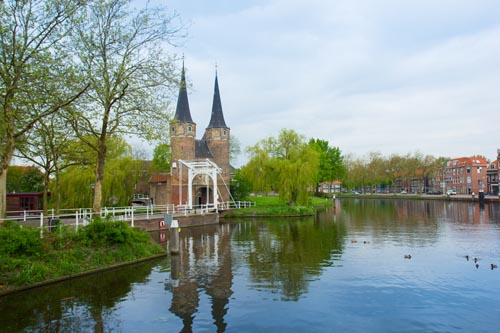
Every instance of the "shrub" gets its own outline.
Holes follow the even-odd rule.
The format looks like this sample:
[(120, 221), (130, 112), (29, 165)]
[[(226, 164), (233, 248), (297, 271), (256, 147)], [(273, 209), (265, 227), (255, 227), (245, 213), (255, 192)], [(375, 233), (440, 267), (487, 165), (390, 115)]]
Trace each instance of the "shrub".
[(40, 233), (38, 228), (28, 227), (21, 227), (17, 222), (7, 221), (0, 229), (0, 254), (8, 256), (14, 255), (21, 256), (30, 256), (39, 254), (42, 250), (42, 241), (40, 238)]
[(120, 221), (109, 221), (95, 220), (84, 228), (81, 233), (82, 241), (88, 244), (113, 245), (120, 244), (132, 244), (136, 242), (140, 242), (149, 241), (148, 235), (140, 231), (129, 226), (126, 222)]

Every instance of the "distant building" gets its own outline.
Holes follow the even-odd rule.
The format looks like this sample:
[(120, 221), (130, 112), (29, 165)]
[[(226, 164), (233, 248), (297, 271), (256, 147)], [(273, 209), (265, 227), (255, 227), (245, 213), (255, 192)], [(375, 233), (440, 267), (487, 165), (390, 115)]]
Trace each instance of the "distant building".
[(340, 181), (336, 180), (337, 181), (329, 181), (321, 182), (318, 186), (318, 190), (317, 188), (318, 193), (328, 194), (335, 193), (340, 193), (342, 190), (342, 184)]
[(218, 83), (218, 78), (216, 72), (211, 118), (208, 125), (201, 139), (196, 139), (196, 125), (191, 116), (186, 85), (185, 72), (183, 64), (177, 107), (173, 122), (170, 124), (171, 172), (154, 175), (150, 178), (150, 196), (154, 204), (159, 205), (169, 204), (194, 206), (199, 205), (210, 205), (214, 206), (219, 203), (229, 201), (230, 195), (229, 191), (231, 166), (229, 161), (230, 153), (230, 128), (226, 125), (223, 114)]
[(480, 191), (488, 191), (487, 176), (487, 172), (489, 164), (484, 158), (478, 157), (463, 157), (449, 160), (445, 168), (445, 180), (446, 190), (455, 190), (459, 194), (470, 194), (474, 193), (476, 194)]
[(487, 171), (487, 178), (488, 188), (487, 192), (490, 194), (495, 195), (499, 195), (499, 188), (500, 156), (500, 149), (497, 149), (497, 158), (492, 162), (490, 164)]
[(7, 193), (6, 198), (6, 208), (8, 214), (12, 214), (14, 212), (24, 211), (27, 210), (31, 211), (36, 210), (43, 210), (43, 192), (37, 192), (35, 193)]

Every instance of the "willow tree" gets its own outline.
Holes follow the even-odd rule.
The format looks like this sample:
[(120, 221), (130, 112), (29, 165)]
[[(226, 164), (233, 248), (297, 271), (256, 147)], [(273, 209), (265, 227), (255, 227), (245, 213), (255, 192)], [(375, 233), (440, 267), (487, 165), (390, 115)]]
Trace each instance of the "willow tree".
[[(73, 140), (68, 143), (66, 148), (63, 163), (68, 166), (61, 171), (59, 188), (62, 208), (88, 207), (92, 205), (93, 189), (95, 186), (95, 177), (93, 169), (96, 163), (96, 156), (91, 147), (79, 140)], [(106, 206), (123, 205), (129, 204), (133, 192), (134, 184), (137, 178), (136, 173), (137, 165), (141, 162), (134, 159), (132, 148), (123, 138), (116, 136), (108, 137), (107, 148), (105, 175), (102, 187), (103, 189), (103, 202)], [(92, 141), (93, 137), (87, 137), (85, 141)], [(52, 188), (55, 189), (55, 184), (52, 184)]]
[(319, 154), (307, 144), (305, 138), (301, 135), (292, 130), (283, 129), (279, 134), (278, 138), (271, 137), (261, 141), (254, 146), (248, 149), (250, 156), (250, 161), (242, 169), (244, 176), (252, 183), (254, 190), (272, 190), (277, 191), (281, 199), (291, 205), (298, 204), (306, 204), (315, 184), (318, 172), (319, 162)]
[(102, 203), (102, 187), (104, 175), (108, 137), (115, 135), (135, 135), (150, 140), (167, 133), (166, 127), (169, 121), (168, 102), (172, 96), (176, 76), (174, 57), (166, 52), (167, 46), (174, 46), (176, 40), (181, 37), (182, 30), (176, 14), (169, 14), (165, 8), (154, 8), (146, 7), (140, 10), (133, 10), (128, 0), (104, 0), (90, 3), (85, 14), (85, 18), (77, 22), (75, 28), (75, 52), (82, 71), (90, 83), (90, 88), (70, 116), (74, 128), (79, 138), (94, 150), (96, 157), (93, 211), (99, 211)]
[(70, 19), (76, 15), (83, 6), (83, 1), (57, 0), (0, 0), (0, 217), (5, 216), (6, 190), (6, 172), (18, 144), (37, 122), (67, 106), (80, 95), (85, 85), (81, 80), (77, 81), (68, 63), (64, 46), (71, 28)]

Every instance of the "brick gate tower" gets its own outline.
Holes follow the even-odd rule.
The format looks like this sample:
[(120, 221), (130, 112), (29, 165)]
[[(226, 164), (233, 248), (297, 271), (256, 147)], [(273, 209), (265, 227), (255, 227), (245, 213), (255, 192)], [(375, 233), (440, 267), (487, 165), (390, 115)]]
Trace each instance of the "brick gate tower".
[[(214, 204), (214, 200), (221, 202), (226, 202), (230, 200), (229, 186), (231, 179), (230, 172), (231, 168), (229, 159), (230, 151), (230, 129), (225, 123), (219, 89), (217, 71), (216, 73), (211, 118), (202, 138), (196, 140), (196, 124), (192, 119), (189, 104), (186, 83), (184, 64), (183, 64), (180, 87), (174, 120), (170, 124), (171, 164), (170, 173), (153, 176), (150, 181), (150, 193), (156, 205), (167, 204), (183, 205), (191, 201), (195, 205)], [(187, 164), (197, 165), (199, 163), (208, 163), (212, 165), (216, 164), (217, 174), (216, 179), (211, 178), (210, 174), (198, 174), (189, 181), (188, 176)], [(214, 189), (218, 191), (214, 197)]]

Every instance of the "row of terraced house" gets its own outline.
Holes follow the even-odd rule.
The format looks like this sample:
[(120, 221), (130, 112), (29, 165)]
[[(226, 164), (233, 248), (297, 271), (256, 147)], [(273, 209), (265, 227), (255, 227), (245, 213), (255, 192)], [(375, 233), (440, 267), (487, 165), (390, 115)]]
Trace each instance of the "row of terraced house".
[[(371, 193), (375, 192), (388, 193), (417, 193), (444, 194), (451, 190), (451, 193), (472, 195), (481, 192), (492, 195), (499, 195), (499, 179), (500, 149), (497, 149), (497, 158), (491, 162), (481, 157), (463, 157), (450, 159), (442, 170), (439, 170), (431, 176), (422, 175), (407, 179), (398, 179), (389, 187), (370, 187), (359, 189), (363, 193)], [(318, 188), (319, 193), (337, 193), (345, 191), (339, 181), (321, 183)]]

